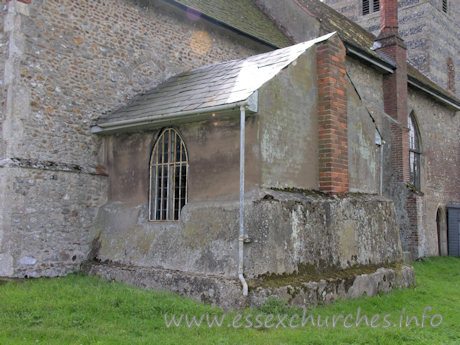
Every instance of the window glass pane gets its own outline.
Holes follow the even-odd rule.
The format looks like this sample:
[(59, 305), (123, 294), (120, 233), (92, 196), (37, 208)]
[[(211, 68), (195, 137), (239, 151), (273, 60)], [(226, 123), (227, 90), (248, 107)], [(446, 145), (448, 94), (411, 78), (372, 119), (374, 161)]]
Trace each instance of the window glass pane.
[(412, 119), (411, 115), (408, 120), (409, 134), (409, 148), (411, 149), (415, 149), (415, 131), (412, 120)]
[(411, 184), (415, 184), (415, 178), (414, 161), (414, 152), (410, 152), (410, 182)]

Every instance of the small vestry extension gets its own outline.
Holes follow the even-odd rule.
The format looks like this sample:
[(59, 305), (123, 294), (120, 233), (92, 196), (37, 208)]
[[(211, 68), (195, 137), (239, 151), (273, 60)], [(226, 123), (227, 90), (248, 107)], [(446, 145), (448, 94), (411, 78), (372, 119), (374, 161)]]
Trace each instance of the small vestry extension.
[(406, 62), (406, 47), (398, 32), (395, 0), (384, 0), (381, 5), (381, 29), (377, 38), (318, 0), (248, 0), (222, 1), (192, 0), (93, 1), (13, 0), (3, 5), (1, 59), (3, 75), (0, 159), (0, 277), (30, 277), (62, 275), (77, 269), (149, 288), (165, 289), (228, 308), (260, 304), (270, 296), (286, 297), (290, 302), (311, 304), (391, 290), (395, 286), (411, 286), (414, 282), (413, 267), (402, 262), (429, 255), (455, 255), (458, 251), (452, 223), (460, 201), (459, 174), (460, 103), (454, 95), (430, 80)]

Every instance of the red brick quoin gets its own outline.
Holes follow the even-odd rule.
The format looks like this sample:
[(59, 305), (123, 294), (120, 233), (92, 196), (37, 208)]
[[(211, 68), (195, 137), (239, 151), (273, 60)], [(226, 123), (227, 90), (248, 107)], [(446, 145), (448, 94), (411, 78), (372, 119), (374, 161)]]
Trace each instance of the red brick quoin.
[(408, 96), (407, 85), (407, 57), (406, 46), (398, 33), (398, 23), (397, 0), (386, 0), (381, 2), (380, 20), (381, 22), (380, 32), (377, 40), (381, 45), (380, 50), (395, 61), (396, 65), (396, 69), (393, 74), (387, 74), (383, 76), (383, 85), (384, 107), (385, 112), (393, 117), (399, 124), (391, 123), (392, 138), (392, 167), (397, 181), (408, 183), (410, 178), (409, 165), (409, 144), (407, 123), (408, 115), (408, 109), (407, 100)]
[(346, 52), (344, 45), (340, 40), (337, 35), (318, 45), (316, 49), (317, 58), (318, 91), (319, 105), (318, 103), (319, 137), (319, 168), (320, 190), (329, 193), (345, 193), (349, 191), (348, 157), (347, 116), (347, 108), (345, 56)]

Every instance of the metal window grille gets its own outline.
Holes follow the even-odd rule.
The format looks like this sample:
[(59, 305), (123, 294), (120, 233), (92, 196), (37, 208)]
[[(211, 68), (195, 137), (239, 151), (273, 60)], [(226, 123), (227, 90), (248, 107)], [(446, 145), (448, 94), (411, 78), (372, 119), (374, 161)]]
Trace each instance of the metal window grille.
[(365, 15), (369, 14), (370, 12), (369, 0), (363, 0), (362, 3), (362, 14)]
[(448, 9), (448, 0), (443, 0), (442, 3), (442, 8), (443, 12), (447, 13)]
[(165, 221), (178, 220), (180, 215), (180, 211), (187, 202), (188, 196), (188, 188), (187, 184), (188, 170), (188, 157), (184, 141), (176, 130), (169, 128), (163, 131), (155, 143), (152, 153), (150, 164), (150, 195), (149, 200), (150, 220), (155, 221)]
[(411, 113), (408, 120), (409, 132), (409, 153), (410, 175), (410, 183), (414, 185), (418, 189), (420, 190), (420, 147), (418, 131), (416, 125), (415, 119)]

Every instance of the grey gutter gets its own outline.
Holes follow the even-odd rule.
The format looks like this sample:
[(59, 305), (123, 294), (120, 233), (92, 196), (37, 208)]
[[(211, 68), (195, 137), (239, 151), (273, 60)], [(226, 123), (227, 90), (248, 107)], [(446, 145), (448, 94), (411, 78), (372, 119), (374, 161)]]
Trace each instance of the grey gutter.
[(390, 73), (394, 73), (395, 65), (391, 63), (380, 58), (376, 57), (362, 49), (355, 46), (346, 41), (343, 41), (349, 55), (355, 56), (371, 64), (378, 69), (383, 72)]
[[(371, 64), (379, 70), (383, 72), (390, 73), (394, 73), (396, 66), (389, 61), (384, 60), (373, 56), (364, 50), (348, 42), (343, 41), (349, 55), (355, 56), (360, 59), (364, 60)], [(408, 75), (408, 84), (422, 91), (427, 93), (435, 98), (439, 101), (453, 108), (458, 112), (460, 109), (460, 102), (448, 96), (444, 95), (425, 84), (417, 79), (413, 77)]]

